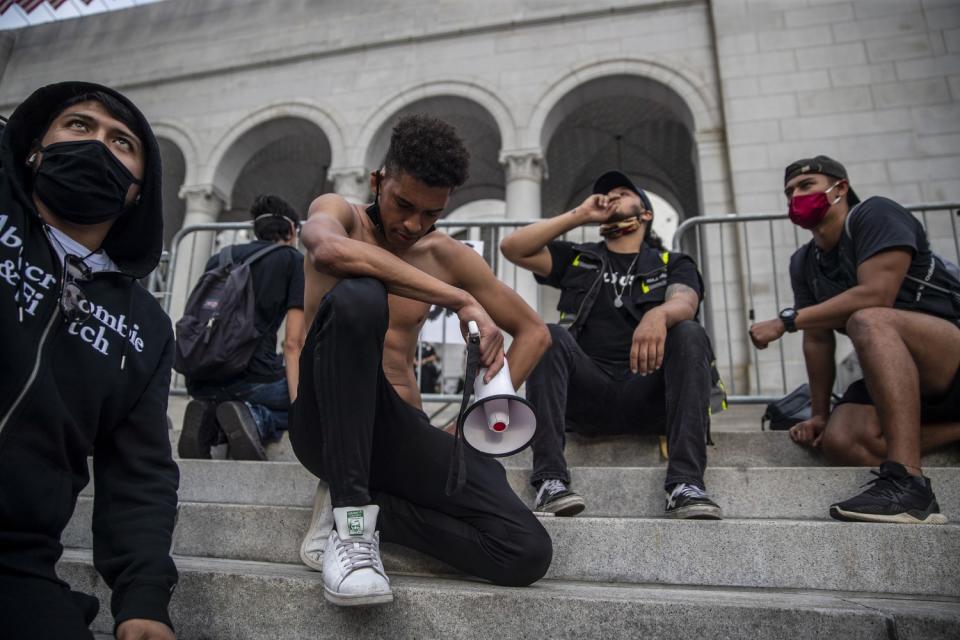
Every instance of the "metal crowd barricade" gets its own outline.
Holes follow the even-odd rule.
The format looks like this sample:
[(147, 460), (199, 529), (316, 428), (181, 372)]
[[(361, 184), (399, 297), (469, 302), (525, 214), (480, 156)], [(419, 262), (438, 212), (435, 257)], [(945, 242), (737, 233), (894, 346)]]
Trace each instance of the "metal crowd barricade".
[[(686, 252), (695, 258), (703, 274), (706, 291), (700, 319), (712, 340), (717, 357), (717, 363), (732, 403), (765, 403), (778, 399), (806, 379), (800, 334), (786, 336), (762, 352), (754, 349), (746, 332), (752, 322), (776, 317), (779, 310), (792, 304), (793, 298), (789, 277), (789, 259), (795, 250), (810, 240), (810, 235), (789, 222), (785, 214), (718, 215), (690, 218), (679, 225), (673, 240), (673, 250)], [(960, 262), (960, 240), (958, 234), (960, 203), (945, 202), (906, 205), (924, 225), (933, 250), (950, 261)]]
[[(779, 309), (793, 303), (788, 271), (790, 254), (810, 239), (808, 234), (790, 223), (784, 214), (700, 216), (683, 221), (674, 235), (673, 249), (693, 255), (702, 271), (706, 290), (700, 318), (713, 342), (719, 368), (732, 403), (765, 403), (778, 399), (805, 379), (799, 334), (787, 336), (761, 353), (750, 345), (746, 330), (751, 322), (775, 317)], [(165, 271), (150, 276), (151, 289), (170, 314), (173, 301), (173, 289), (176, 278), (191, 277), (190, 286), (180, 285), (184, 302), (204, 265), (198, 262), (235, 240), (225, 234), (253, 230), (250, 222), (193, 225), (182, 229), (175, 234)], [(486, 220), (443, 220), (436, 225), (455, 238), (468, 242), (482, 242), (482, 256), (505, 283), (516, 290), (523, 270), (511, 266), (498, 251), (501, 239), (512, 230), (537, 220), (490, 219)], [(928, 203), (907, 206), (927, 228), (933, 250), (950, 260), (960, 263), (960, 240), (958, 234), (960, 203)], [(599, 239), (596, 227), (580, 227), (563, 236), (575, 243)], [(424, 403), (459, 403), (458, 393), (424, 393)], [(459, 362), (443, 359), (444, 370), (458, 374), (463, 369)], [(185, 396), (182, 376), (176, 376), (170, 393)], [(442, 322), (441, 342), (449, 344), (447, 322)], [(417, 361), (422, 360), (418, 342)], [(553, 309), (538, 309), (544, 315)]]

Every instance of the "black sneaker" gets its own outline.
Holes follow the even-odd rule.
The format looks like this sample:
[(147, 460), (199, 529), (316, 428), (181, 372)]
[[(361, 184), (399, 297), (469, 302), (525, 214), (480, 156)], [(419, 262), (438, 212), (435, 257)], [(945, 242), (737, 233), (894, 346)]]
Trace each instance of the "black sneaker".
[(721, 508), (708, 497), (705, 491), (696, 485), (681, 483), (674, 486), (672, 491), (668, 493), (666, 500), (665, 515), (670, 518), (683, 519), (722, 519)]
[(585, 509), (585, 502), (579, 494), (569, 489), (566, 483), (558, 479), (546, 479), (541, 484), (535, 502), (534, 512), (551, 513), (556, 516), (565, 517), (576, 515)]
[(830, 516), (836, 520), (847, 521), (878, 522), (912, 524), (945, 524), (947, 520), (940, 510), (931, 486), (929, 478), (911, 476), (903, 465), (889, 460), (881, 464), (879, 471), (870, 471), (878, 477), (865, 485), (870, 487), (858, 495), (845, 501), (830, 505)]
[(214, 402), (199, 400), (191, 400), (186, 407), (182, 428), (177, 447), (179, 457), (185, 459), (211, 459), (211, 449), (217, 442), (220, 432), (216, 422), (216, 406)]
[(229, 457), (235, 460), (254, 460), (265, 461), (267, 457), (261, 442), (256, 422), (249, 408), (244, 402), (234, 401), (228, 401), (218, 405), (216, 412), (217, 421), (227, 436), (229, 445)]

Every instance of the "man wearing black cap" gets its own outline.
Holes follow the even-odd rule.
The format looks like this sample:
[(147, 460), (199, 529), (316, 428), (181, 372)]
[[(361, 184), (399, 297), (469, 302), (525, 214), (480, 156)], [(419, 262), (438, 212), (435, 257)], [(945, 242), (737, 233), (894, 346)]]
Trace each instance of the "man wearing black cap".
[[(559, 325), (549, 325), (553, 343), (527, 381), (528, 397), (538, 412), (538, 430), (533, 442), (534, 467), (530, 482), (539, 489), (534, 510), (572, 517), (586, 507), (582, 497), (570, 489), (570, 477), (563, 454), (565, 426), (584, 435), (631, 433), (667, 433), (670, 458), (665, 483), (667, 516), (679, 518), (720, 518), (720, 508), (706, 496), (704, 483), (711, 383), (711, 347), (705, 331), (695, 320), (704, 288), (696, 266), (690, 256), (666, 251), (651, 228), (653, 212), (648, 196), (623, 174), (612, 170), (595, 182), (592, 194), (573, 210), (519, 229), (504, 239), (500, 247), (506, 259), (533, 272), (538, 282), (561, 289)], [(599, 223), (604, 241), (576, 244), (555, 239), (580, 225)]]
[[(813, 239), (791, 256), (790, 271), (796, 307), (782, 310), (778, 318), (753, 325), (749, 331), (754, 344), (761, 349), (787, 332), (803, 330), (803, 345), (812, 399), (812, 418), (791, 428), (791, 437), (800, 444), (822, 448), (829, 459), (838, 464), (881, 467), (876, 479), (859, 495), (829, 507), (834, 519), (879, 522), (945, 524), (929, 480), (921, 474), (921, 452), (960, 439), (960, 283), (940, 257), (932, 253), (923, 225), (898, 203), (876, 195), (861, 202), (850, 187), (845, 168), (826, 155), (797, 161), (787, 167), (784, 180), (791, 222), (812, 231)], [(865, 376), (849, 387), (831, 414), (830, 393), (834, 380), (835, 330), (847, 334), (853, 343)]]

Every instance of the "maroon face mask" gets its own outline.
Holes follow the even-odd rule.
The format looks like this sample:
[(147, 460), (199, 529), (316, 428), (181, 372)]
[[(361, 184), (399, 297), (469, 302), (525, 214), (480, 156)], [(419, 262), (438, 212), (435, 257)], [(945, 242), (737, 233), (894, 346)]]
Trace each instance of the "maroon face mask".
[(827, 195), (839, 182), (825, 191), (794, 196), (790, 199), (788, 214), (791, 222), (805, 229), (813, 229), (822, 221), (832, 204), (839, 202), (839, 198), (832, 203), (828, 200)]

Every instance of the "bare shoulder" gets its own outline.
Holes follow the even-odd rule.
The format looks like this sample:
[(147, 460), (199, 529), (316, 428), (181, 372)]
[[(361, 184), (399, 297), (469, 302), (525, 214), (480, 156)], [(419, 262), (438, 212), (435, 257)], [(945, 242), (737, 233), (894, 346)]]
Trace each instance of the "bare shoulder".
[(332, 193), (326, 193), (315, 198), (311, 203), (308, 210), (308, 218), (311, 219), (316, 216), (323, 215), (331, 216), (339, 221), (348, 232), (352, 229), (355, 223), (356, 213), (355, 208), (348, 201), (338, 194)]

